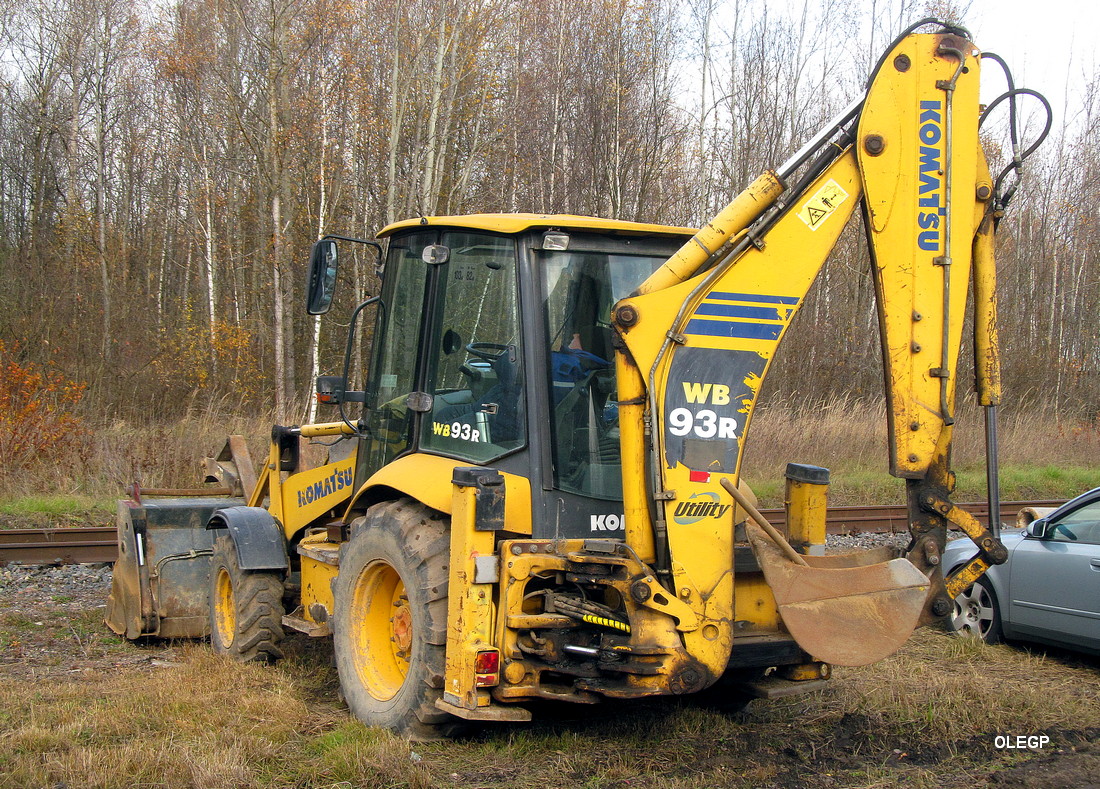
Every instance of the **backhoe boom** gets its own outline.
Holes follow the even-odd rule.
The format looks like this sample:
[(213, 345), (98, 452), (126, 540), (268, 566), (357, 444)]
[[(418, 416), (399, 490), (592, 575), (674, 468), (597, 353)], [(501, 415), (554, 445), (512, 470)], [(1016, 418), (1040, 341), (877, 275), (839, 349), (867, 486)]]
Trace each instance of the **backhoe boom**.
[[(991, 225), (986, 214), (993, 186), (978, 138), (980, 54), (967, 40), (951, 32), (907, 36), (885, 58), (858, 110), (846, 109), (835, 132), (795, 158), (811, 162), (797, 185), (784, 194), (768, 188), (781, 179), (767, 173), (731, 204), (759, 206), (755, 215), (726, 209), (629, 298), (616, 305), (615, 322), (626, 351), (618, 357), (621, 394), (642, 426), (624, 432), (624, 457), (647, 454), (651, 476), (647, 479), (641, 466), (624, 466), (627, 530), (642, 544), (653, 542), (656, 566), (666, 569), (666, 583), (681, 599), (698, 600), (717, 629), (730, 627), (733, 601), (719, 595), (732, 562), (729, 518), (710, 517), (683, 529), (682, 501), (732, 502), (722, 487), (737, 483), (745, 438), (760, 388), (778, 346), (824, 262), (857, 206), (861, 206), (871, 252), (886, 380), (892, 474), (906, 478), (914, 536), (907, 560), (927, 578), (922, 588), (910, 573), (897, 583), (908, 591), (908, 629), (951, 611), (938, 563), (949, 517), (972, 535), (984, 553), (960, 582), (972, 582), (982, 566), (1003, 559), (995, 538), (951, 504), (948, 462), (966, 297), (976, 250), (976, 324), (980, 333), (978, 381), (987, 405), (998, 399)], [(898, 620), (896, 590), (883, 599), (881, 615), (859, 620), (843, 609), (836, 612), (852, 629), (831, 628), (835, 642), (863, 638), (875, 621)], [(692, 654), (713, 653), (708, 663), (718, 667), (726, 659), (716, 641), (699, 638)], [(804, 648), (819, 658), (829, 651), (819, 638), (800, 638), (788, 615), (784, 620)], [(820, 592), (839, 599), (837, 590)]]

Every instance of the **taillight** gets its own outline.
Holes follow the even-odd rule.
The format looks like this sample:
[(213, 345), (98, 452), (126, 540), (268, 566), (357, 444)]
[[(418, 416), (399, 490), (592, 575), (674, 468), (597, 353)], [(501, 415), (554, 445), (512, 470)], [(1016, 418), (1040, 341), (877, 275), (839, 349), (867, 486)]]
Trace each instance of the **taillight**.
[(495, 650), (477, 651), (474, 664), (476, 676), (475, 686), (480, 687), (487, 687), (499, 684), (499, 651)]

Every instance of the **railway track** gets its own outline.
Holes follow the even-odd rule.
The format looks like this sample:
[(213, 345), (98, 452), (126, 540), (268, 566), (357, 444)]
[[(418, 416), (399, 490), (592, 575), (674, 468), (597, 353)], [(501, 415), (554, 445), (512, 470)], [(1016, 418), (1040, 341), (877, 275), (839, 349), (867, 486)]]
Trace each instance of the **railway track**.
[[(113, 562), (117, 556), (115, 526), (105, 527), (57, 528), (0, 530), (0, 566), (12, 563), (39, 565)], [(905, 506), (839, 506), (828, 509), (827, 529), (830, 534), (873, 533), (901, 533), (907, 531)], [(1025, 506), (1054, 507), (1064, 502), (1047, 500), (1027, 502), (1011, 501), (1001, 503), (1001, 522), (1014, 524), (1016, 512)], [(960, 505), (983, 523), (987, 522), (988, 506), (982, 502)], [(778, 527), (785, 523), (785, 514), (782, 509), (764, 509), (761, 513)]]
[(71, 564), (112, 562), (117, 558), (116, 527), (45, 528), (0, 530), (0, 567), (9, 563), (34, 564)]

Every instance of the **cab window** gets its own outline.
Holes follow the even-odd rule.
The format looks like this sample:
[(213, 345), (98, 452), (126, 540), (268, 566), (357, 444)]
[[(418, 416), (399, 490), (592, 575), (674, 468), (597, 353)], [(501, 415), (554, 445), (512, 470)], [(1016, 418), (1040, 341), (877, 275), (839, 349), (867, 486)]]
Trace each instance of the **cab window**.
[(483, 463), (525, 444), (525, 407), (519, 323), (515, 241), (509, 238), (469, 232), (443, 233), (441, 243), (449, 249), (448, 259), (439, 272), (437, 315), (429, 348), (426, 389), (432, 396), (432, 412), (422, 421), (421, 448), (476, 462)]
[(434, 234), (418, 234), (391, 240), (387, 257), (383, 305), (376, 330), (377, 341), (375, 371), (367, 403), (369, 438), (360, 457), (364, 478), (388, 463), (411, 446), (414, 421), (405, 401), (414, 388), (423, 317), (428, 268), (421, 258), (424, 247), (432, 242)]
[(550, 340), (548, 349), (549, 389), (551, 396), (554, 474), (557, 489), (605, 500), (622, 500), (619, 427), (611, 321), (612, 305), (626, 296), (663, 263), (667, 256), (619, 253), (603, 251), (540, 251), (539, 259), (546, 296), (545, 319)]

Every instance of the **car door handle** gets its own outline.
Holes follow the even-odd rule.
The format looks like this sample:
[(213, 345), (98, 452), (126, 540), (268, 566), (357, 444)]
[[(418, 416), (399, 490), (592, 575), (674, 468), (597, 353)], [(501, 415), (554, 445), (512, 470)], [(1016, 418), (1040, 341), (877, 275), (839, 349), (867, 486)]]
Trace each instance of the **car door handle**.
[(1100, 571), (1100, 558), (1090, 558), (1090, 564), (1091, 568), (1095, 570)]

